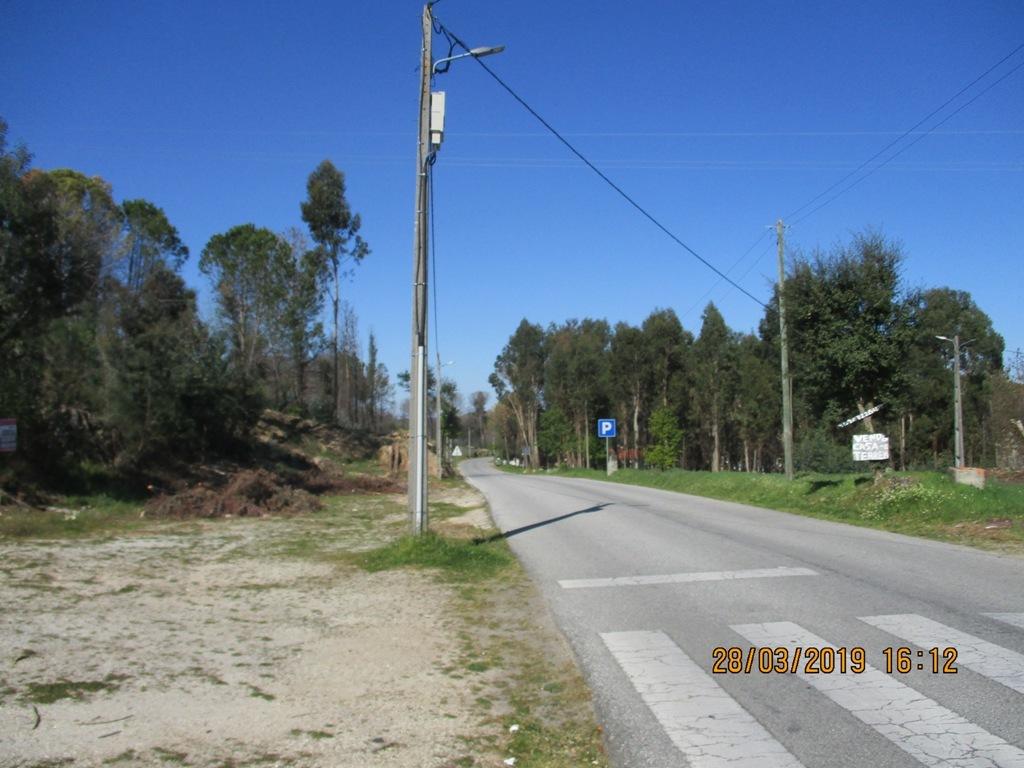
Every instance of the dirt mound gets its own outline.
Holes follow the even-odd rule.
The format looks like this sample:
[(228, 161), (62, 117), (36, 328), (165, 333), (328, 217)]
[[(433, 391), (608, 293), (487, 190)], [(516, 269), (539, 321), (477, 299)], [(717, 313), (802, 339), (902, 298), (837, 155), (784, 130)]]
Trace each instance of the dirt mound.
[(381, 437), (364, 428), (340, 426), (322, 423), (272, 410), (264, 410), (254, 430), (254, 435), (259, 442), (279, 446), (302, 446), (313, 443), (345, 460), (360, 460), (374, 457), (382, 442)]

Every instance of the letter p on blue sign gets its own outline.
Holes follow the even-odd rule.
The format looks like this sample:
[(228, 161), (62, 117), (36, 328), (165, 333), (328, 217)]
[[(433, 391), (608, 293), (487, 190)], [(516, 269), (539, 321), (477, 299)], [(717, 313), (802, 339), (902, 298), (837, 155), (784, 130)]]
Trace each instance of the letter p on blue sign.
[(597, 436), (603, 438), (612, 438), (617, 436), (617, 424), (616, 419), (597, 419)]

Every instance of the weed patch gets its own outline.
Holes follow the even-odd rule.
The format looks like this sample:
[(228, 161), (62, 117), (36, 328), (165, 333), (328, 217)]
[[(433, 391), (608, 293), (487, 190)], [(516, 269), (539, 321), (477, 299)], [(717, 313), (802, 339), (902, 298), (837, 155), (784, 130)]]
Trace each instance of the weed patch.
[(62, 680), (50, 683), (29, 683), (25, 697), (29, 702), (37, 704), (50, 704), (65, 699), (81, 700), (91, 693), (116, 690), (120, 687), (120, 683), (127, 678), (119, 675), (109, 675), (102, 680), (92, 681), (78, 681)]

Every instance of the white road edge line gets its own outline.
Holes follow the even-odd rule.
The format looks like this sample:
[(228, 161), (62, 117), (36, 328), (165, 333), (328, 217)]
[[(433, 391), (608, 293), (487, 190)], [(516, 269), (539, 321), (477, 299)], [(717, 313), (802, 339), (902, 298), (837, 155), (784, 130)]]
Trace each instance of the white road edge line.
[[(881, 671), (868, 665), (863, 673), (805, 674), (801, 664), (800, 678), (925, 765), (934, 766), (1023, 768), (1024, 752)], [(760, 624), (732, 625), (733, 629), (755, 646), (822, 647), (835, 647), (792, 621)]]
[[(1024, 655), (947, 626), (916, 614), (898, 614), (860, 617), (860, 620), (899, 638), (925, 649), (953, 647), (957, 650), (956, 664), (991, 679), (1020, 693), (1024, 693)], [(932, 662), (928, 658), (926, 668)]]
[(802, 764), (663, 632), (629, 631), (601, 633), (602, 640), (672, 741), (683, 753), (693, 768), (801, 768)]
[(634, 586), (717, 581), (798, 576), (815, 576), (820, 574), (810, 569), (799, 567), (785, 567), (727, 571), (715, 571), (680, 573), (674, 574), (559, 580), (559, 585), (565, 589)]
[(985, 616), (1016, 627), (1024, 629), (1024, 613), (984, 613)]

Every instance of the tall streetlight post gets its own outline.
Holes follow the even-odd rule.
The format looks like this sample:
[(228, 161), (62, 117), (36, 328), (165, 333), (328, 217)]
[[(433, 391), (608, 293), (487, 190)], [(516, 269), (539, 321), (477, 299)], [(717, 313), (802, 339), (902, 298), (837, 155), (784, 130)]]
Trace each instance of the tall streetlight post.
[(961, 348), (971, 343), (974, 339), (961, 343), (958, 333), (951, 338), (944, 336), (935, 336), (939, 340), (949, 342), (953, 345), (954, 364), (953, 368), (954, 372), (954, 466), (959, 469), (964, 467), (964, 452), (963, 427), (960, 356)]
[[(412, 349), (409, 426), (408, 504), (413, 535), (422, 535), (428, 529), (427, 500), (427, 397), (426, 377), (427, 365), (427, 306), (428, 220), (429, 194), (428, 175), (443, 134), (443, 94), (431, 95), (430, 80), (435, 73), (445, 71), (452, 60), (469, 56), (478, 57), (500, 52), (503, 48), (473, 48), (466, 53), (433, 62), (431, 47), (433, 30), (432, 3), (427, 3), (423, 8), (422, 21), (421, 77), (420, 81), (413, 256)], [(437, 65), (444, 65), (446, 69), (438, 70)]]

